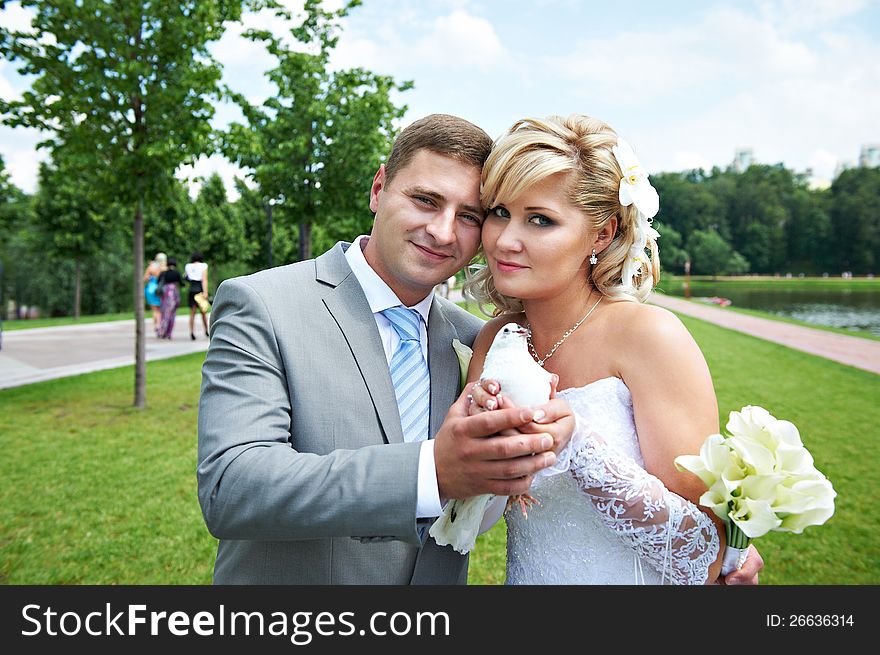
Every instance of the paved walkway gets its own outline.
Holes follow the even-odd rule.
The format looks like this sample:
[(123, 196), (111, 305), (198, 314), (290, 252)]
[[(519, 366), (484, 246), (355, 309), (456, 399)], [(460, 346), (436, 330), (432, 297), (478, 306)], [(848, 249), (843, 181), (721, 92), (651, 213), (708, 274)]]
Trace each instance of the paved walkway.
[[(70, 326), (7, 331), (3, 335), (3, 347), (0, 351), (0, 389), (52, 379), (134, 364), (134, 320), (127, 320)], [(880, 342), (742, 314), (712, 306), (654, 293), (650, 302), (670, 310), (845, 364), (880, 374)], [(178, 333), (171, 342), (154, 338), (151, 318), (146, 320), (146, 356), (149, 361), (207, 350), (208, 342), (198, 319), (196, 325), (198, 338), (195, 342), (189, 338), (187, 321), (178, 319)], [(457, 289), (450, 293), (450, 300), (460, 300), (461, 296)]]
[[(0, 353), (0, 389), (135, 364), (135, 320), (118, 321), (67, 326), (4, 331), (2, 349)], [(148, 361), (161, 359), (207, 350), (208, 340), (204, 335), (201, 319), (197, 315), (196, 330), (197, 340), (191, 340), (188, 331), (188, 317), (178, 318), (173, 340), (161, 340), (155, 337), (151, 317), (145, 321), (146, 339), (146, 356)]]
[(667, 309), (786, 346), (875, 373), (880, 374), (880, 341), (861, 338), (748, 315), (710, 305), (656, 293), (651, 296), (650, 302)]

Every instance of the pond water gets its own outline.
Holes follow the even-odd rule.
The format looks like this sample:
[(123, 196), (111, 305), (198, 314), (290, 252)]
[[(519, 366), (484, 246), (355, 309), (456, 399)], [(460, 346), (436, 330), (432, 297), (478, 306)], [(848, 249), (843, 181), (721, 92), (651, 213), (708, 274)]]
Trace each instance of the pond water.
[[(691, 281), (691, 298), (717, 296), (730, 299), (734, 307), (747, 308), (796, 319), (810, 323), (856, 331), (865, 331), (880, 337), (880, 289), (782, 289), (750, 288), (745, 284), (715, 284), (703, 281)], [(670, 295), (684, 296), (683, 284), (674, 284), (662, 289)]]

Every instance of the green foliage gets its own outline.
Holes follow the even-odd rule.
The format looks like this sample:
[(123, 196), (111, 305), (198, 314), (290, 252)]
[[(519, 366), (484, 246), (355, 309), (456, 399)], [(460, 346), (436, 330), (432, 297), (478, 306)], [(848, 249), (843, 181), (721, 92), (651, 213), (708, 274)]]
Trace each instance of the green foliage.
[(690, 236), (688, 242), (688, 250), (691, 254), (693, 261), (693, 272), (698, 273), (716, 275), (734, 273), (745, 273), (744, 265), (748, 266), (742, 256), (732, 250), (729, 244), (713, 229), (695, 231)]
[(359, 2), (349, 2), (337, 11), (325, 11), (317, 0), (306, 0), (301, 23), (290, 30), (300, 47), (293, 48), (267, 31), (250, 30), (245, 36), (264, 43), (278, 64), (266, 74), (278, 91), (260, 106), (253, 106), (240, 94), (230, 94), (241, 108), (247, 123), (232, 123), (222, 143), (225, 154), (249, 172), (265, 203), (273, 199), (273, 229), (281, 223), (298, 226), (297, 240), (300, 259), (312, 256), (312, 227), (316, 226), (320, 250), (341, 238), (348, 238), (368, 230), (371, 218), (367, 208), (368, 184), (390, 148), (394, 133), (393, 121), (402, 117), (406, 107), (396, 107), (390, 93), (411, 88), (409, 83), (398, 84), (391, 78), (360, 69), (328, 71), (329, 56), (337, 41), (338, 21)]
[(831, 189), (832, 202), (831, 219), (832, 246), (840, 259), (843, 269), (856, 273), (875, 272), (878, 264), (877, 253), (880, 248), (880, 168), (857, 168), (843, 171), (833, 183)]
[[(661, 209), (657, 217), (663, 237), (659, 243), (662, 266), (672, 271), (683, 272), (683, 262), (679, 244), (665, 238), (666, 231), (672, 230), (681, 235), (691, 255), (691, 240), (696, 232), (714, 231), (738, 255), (721, 267), (728, 272), (772, 273), (801, 272), (812, 274), (850, 270), (857, 274), (876, 273), (877, 260), (874, 254), (880, 245), (880, 169), (851, 169), (842, 173), (829, 190), (810, 188), (805, 177), (778, 165), (753, 165), (743, 172), (714, 169), (708, 174), (701, 170), (681, 173), (661, 173), (651, 177), (661, 199)], [(706, 237), (697, 237), (697, 243), (703, 243)]]
[(662, 256), (660, 259), (662, 270), (679, 270), (683, 269), (685, 262), (690, 260), (690, 254), (685, 250), (682, 236), (675, 228), (663, 224), (659, 221), (654, 220), (653, 226), (662, 235), (662, 240), (659, 245), (662, 250)]

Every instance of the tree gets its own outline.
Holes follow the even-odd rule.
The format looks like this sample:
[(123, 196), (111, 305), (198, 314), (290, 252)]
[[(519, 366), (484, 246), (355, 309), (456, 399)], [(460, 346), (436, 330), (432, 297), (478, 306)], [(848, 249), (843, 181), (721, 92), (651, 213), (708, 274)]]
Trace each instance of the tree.
[(144, 298), (141, 277), (144, 264), (144, 206), (167, 191), (175, 169), (212, 149), (210, 119), (213, 114), (211, 99), (219, 94), (220, 68), (207, 51), (207, 45), (222, 36), (225, 22), (241, 17), (242, 0), (183, 0), (176, 2), (89, 0), (21, 0), (21, 5), (35, 10), (30, 31), (15, 31), (0, 27), (0, 50), (7, 58), (22, 61), (20, 72), (35, 76), (32, 87), (20, 101), (1, 102), (4, 123), (38, 128), (52, 135), (41, 146), (65, 149), (93, 162), (92, 168), (101, 181), (98, 189), (130, 207), (133, 217), (133, 265), (132, 276), (136, 315), (135, 407), (145, 406)]
[(35, 198), (35, 208), (38, 229), (42, 236), (41, 242), (46, 246), (45, 251), (63, 260), (73, 261), (74, 266), (73, 315), (76, 320), (81, 316), (82, 271), (83, 263), (102, 249), (108, 229), (108, 215), (102, 211), (102, 204), (97, 201), (93, 190), (95, 186), (91, 179), (90, 170), (81, 164), (86, 163), (75, 157), (70, 157), (64, 148), (56, 148), (54, 162), (41, 164), (39, 171), (39, 189)]
[(293, 226), (289, 221), (279, 222), (272, 220), (276, 204), (264, 197), (260, 189), (252, 189), (241, 178), (235, 178), (235, 188), (239, 196), (235, 203), (236, 214), (244, 227), (245, 237), (250, 246), (250, 256), (242, 261), (249, 266), (251, 271), (273, 266), (278, 262), (285, 262), (295, 260), (296, 242)]
[(22, 225), (28, 222), (30, 211), (30, 203), (28, 197), (12, 183), (6, 170), (4, 159), (0, 155), (0, 320), (5, 320), (7, 311), (7, 288), (12, 277), (10, 273), (12, 264), (17, 259), (20, 231)]
[(732, 273), (743, 273), (747, 271), (748, 262), (739, 254), (733, 251), (729, 244), (715, 231), (711, 230), (699, 230), (692, 233), (688, 240), (688, 250), (692, 256), (692, 262), (695, 273), (716, 275)]
[(833, 249), (837, 254), (839, 270), (851, 271), (857, 274), (876, 273), (878, 261), (876, 253), (880, 247), (880, 168), (859, 168), (844, 170), (831, 185), (831, 218), (833, 238), (831, 242)]
[(411, 88), (410, 83), (396, 84), (391, 78), (360, 69), (332, 72), (328, 70), (329, 56), (337, 41), (337, 22), (361, 2), (352, 0), (336, 11), (325, 11), (318, 0), (305, 0), (302, 23), (289, 31), (305, 52), (293, 49), (267, 31), (252, 30), (245, 34), (253, 40), (263, 42), (279, 64), (267, 73), (278, 92), (258, 107), (252, 106), (241, 95), (231, 94), (241, 108), (247, 123), (231, 125), (224, 143), (224, 153), (241, 166), (252, 171), (250, 175), (259, 188), (265, 202), (273, 200), (274, 227), (279, 216), (298, 223), (299, 260), (311, 257), (312, 226), (320, 225), (325, 235), (337, 221), (351, 221), (354, 216), (370, 216), (364, 209), (367, 190), (364, 180), (370, 180), (387, 152), (394, 134), (393, 120), (403, 117), (405, 107), (396, 107), (390, 100), (391, 91)]
[(676, 230), (670, 226), (662, 224), (655, 219), (652, 226), (660, 233), (661, 238), (658, 242), (658, 250), (660, 255), (661, 269), (670, 271), (674, 270), (679, 272), (683, 271), (685, 262), (689, 260), (690, 256), (687, 251), (683, 249), (683, 240), (681, 234)]
[(706, 182), (706, 177), (702, 170), (679, 173), (662, 173), (652, 176), (651, 180), (661, 198), (660, 209), (656, 219), (679, 232), (685, 234), (697, 229), (706, 229), (713, 227), (722, 233), (726, 233), (726, 227), (721, 227), (723, 223), (723, 213), (720, 200), (714, 195)]

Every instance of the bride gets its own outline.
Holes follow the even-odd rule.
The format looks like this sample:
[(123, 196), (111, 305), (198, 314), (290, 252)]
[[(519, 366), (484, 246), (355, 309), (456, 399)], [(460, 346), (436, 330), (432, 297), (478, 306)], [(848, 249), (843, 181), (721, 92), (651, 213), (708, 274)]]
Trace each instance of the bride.
[[(508, 509), (507, 584), (702, 584), (714, 581), (720, 572), (722, 523), (695, 505), (705, 488), (697, 477), (674, 469), (676, 455), (697, 452), (706, 436), (719, 431), (718, 409), (709, 370), (694, 340), (674, 314), (644, 303), (659, 278), (658, 235), (649, 222), (659, 209), (657, 195), (628, 145), (607, 124), (585, 115), (520, 120), (495, 144), (483, 171), (482, 201), (489, 210), (481, 231), (487, 266), (469, 280), (469, 290), (480, 302), (496, 306), (496, 317), (487, 324), (475, 342), (468, 380), (476, 381), (496, 331), (513, 321), (529, 329), (528, 347), (535, 360), (558, 377), (558, 396), (567, 400), (578, 421), (571, 443), (550, 475), (538, 476), (529, 492), (539, 503), (525, 516), (519, 510)], [(502, 387), (499, 402), (474, 384), (474, 411), (506, 406)]]

